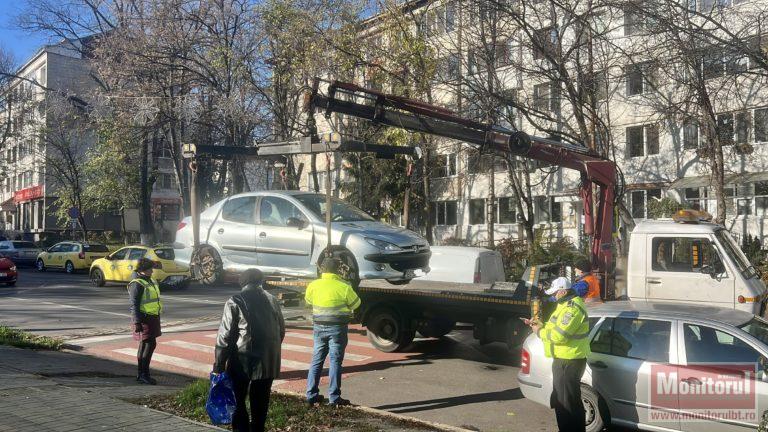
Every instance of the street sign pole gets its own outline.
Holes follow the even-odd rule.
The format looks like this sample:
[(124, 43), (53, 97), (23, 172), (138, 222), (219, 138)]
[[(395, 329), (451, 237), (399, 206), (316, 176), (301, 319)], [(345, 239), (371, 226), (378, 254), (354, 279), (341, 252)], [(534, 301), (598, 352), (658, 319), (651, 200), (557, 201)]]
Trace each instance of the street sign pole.
[(190, 264), (193, 278), (199, 277), (198, 253), (199, 255), (199, 228), (200, 224), (198, 207), (197, 186), (197, 176), (198, 168), (196, 159), (189, 162), (190, 174), (190, 207), (192, 223), (193, 237), (193, 249)]

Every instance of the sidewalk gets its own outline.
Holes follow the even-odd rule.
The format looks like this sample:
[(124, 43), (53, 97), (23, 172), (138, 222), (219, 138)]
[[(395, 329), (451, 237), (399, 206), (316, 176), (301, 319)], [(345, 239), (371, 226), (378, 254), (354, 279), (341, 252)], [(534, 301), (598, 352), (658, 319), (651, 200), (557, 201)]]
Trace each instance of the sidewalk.
[(139, 385), (135, 380), (135, 369), (127, 365), (68, 352), (33, 351), (4, 346), (0, 346), (0, 431), (92, 431), (105, 430), (200, 431), (224, 430), (194, 422), (127, 402), (123, 400), (153, 394), (171, 393), (190, 382), (191, 378), (166, 373), (158, 374), (156, 378), (163, 385), (153, 386)]

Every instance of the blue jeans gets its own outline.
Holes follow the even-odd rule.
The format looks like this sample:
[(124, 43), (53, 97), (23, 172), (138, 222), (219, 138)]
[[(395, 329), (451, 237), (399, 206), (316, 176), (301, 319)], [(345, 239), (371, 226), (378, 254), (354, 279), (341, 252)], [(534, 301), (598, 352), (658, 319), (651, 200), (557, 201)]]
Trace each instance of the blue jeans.
[(329, 382), (329, 399), (330, 403), (334, 403), (340, 398), (341, 392), (341, 386), (342, 364), (344, 356), (344, 352), (348, 341), (348, 327), (346, 324), (342, 325), (328, 325), (314, 324), (313, 331), (314, 343), (312, 361), (308, 372), (306, 398), (311, 400), (319, 395), (319, 383), (322, 370), (326, 358), (330, 353)]

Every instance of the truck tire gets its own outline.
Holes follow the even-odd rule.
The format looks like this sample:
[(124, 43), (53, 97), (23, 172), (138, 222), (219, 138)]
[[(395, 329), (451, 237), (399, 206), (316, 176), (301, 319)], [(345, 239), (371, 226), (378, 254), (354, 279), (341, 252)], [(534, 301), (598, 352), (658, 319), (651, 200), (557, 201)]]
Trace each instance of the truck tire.
[(429, 338), (440, 338), (448, 334), (454, 329), (456, 322), (448, 319), (442, 318), (428, 320), (424, 325), (419, 326), (417, 331), (422, 337)]
[(217, 252), (210, 247), (204, 247), (199, 253), (199, 273), (201, 282), (206, 285), (213, 285), (219, 282), (223, 279), (223, 266), (220, 258)]
[(370, 314), (367, 323), (367, 335), (370, 342), (377, 350), (384, 352), (394, 352), (402, 350), (411, 344), (415, 336), (415, 331), (403, 317), (396, 311), (387, 307), (383, 307), (375, 310)]
[(603, 431), (604, 427), (611, 422), (607, 406), (600, 396), (590, 387), (582, 384), (581, 388), (582, 396), (582, 400), (585, 410), (585, 424), (586, 432), (598, 432)]

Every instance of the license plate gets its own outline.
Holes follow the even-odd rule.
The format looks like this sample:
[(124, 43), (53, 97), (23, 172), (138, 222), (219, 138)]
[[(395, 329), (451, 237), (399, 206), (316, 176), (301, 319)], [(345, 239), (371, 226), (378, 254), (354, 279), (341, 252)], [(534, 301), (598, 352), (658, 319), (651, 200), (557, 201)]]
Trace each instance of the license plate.
[(6, 277), (7, 275), (7, 273), (0, 273), (0, 277)]
[(31, 251), (28, 251), (24, 253), (26, 254), (24, 255), (29, 256), (36, 256), (36, 253)]

